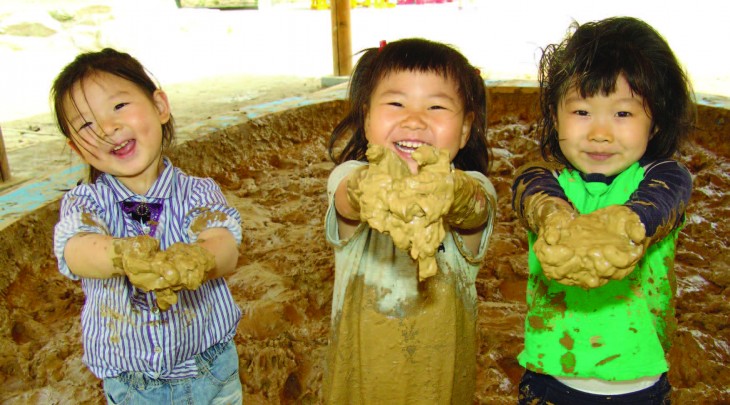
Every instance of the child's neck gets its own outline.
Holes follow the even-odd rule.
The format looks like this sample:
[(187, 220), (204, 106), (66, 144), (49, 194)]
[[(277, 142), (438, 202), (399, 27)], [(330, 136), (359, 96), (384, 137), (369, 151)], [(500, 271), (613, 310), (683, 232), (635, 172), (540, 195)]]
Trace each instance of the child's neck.
[(122, 176), (115, 176), (115, 178), (132, 192), (138, 195), (146, 195), (161, 174), (164, 168), (163, 160), (161, 159), (159, 164), (155, 170), (148, 170), (135, 176), (126, 177)]

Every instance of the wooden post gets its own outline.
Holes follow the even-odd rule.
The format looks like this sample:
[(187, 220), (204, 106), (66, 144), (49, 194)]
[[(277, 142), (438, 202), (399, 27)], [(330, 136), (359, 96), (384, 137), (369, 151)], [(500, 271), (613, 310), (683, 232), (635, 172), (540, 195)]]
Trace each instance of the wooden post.
[(346, 76), (350, 74), (352, 67), (351, 25), (350, 21), (350, 0), (330, 0), (331, 4), (332, 35), (333, 51), (333, 59), (334, 75), (339, 76)]
[(6, 182), (10, 180), (10, 171), (7, 156), (2, 135), (2, 131), (0, 127), (0, 182)]

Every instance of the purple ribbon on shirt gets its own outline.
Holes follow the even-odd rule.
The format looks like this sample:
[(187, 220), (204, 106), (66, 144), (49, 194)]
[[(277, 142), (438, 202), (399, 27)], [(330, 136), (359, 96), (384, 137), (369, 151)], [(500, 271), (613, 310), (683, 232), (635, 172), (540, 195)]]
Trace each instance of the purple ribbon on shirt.
[(133, 220), (138, 221), (144, 226), (149, 227), (149, 236), (154, 236), (155, 231), (159, 220), (163, 205), (162, 203), (141, 202), (129, 201), (122, 201), (121, 204), (123, 213), (130, 214)]

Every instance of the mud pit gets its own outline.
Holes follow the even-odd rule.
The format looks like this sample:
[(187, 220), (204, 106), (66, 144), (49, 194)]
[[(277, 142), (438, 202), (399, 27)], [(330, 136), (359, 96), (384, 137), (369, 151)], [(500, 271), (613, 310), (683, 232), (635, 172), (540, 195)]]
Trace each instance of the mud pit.
[[(326, 139), (337, 120), (343, 115), (345, 103), (333, 101), (270, 115), (182, 145), (170, 154), (173, 162), (191, 174), (214, 177), (222, 186), (230, 203), (240, 210), (244, 219), (238, 271), (227, 280), (244, 313), (236, 337), (246, 404), (318, 403), (328, 334), (334, 263), (331, 248), (325, 243), (323, 221), (326, 205), (326, 179), (333, 165), (326, 157)], [(79, 285), (60, 276), (51, 249), (53, 224), (57, 221), (58, 202), (32, 212), (0, 232), (0, 398), (0, 402), (12, 404), (45, 403), (103, 403), (101, 383), (83, 366), (79, 318), (84, 298)], [(670, 357), (672, 368), (669, 375), (676, 403), (728, 403), (730, 399), (730, 321), (730, 255), (727, 251), (730, 177), (729, 148), (720, 137), (730, 133), (730, 115), (727, 110), (700, 106), (700, 129), (682, 159), (694, 176), (694, 191), (686, 225), (679, 242), (676, 266), (678, 284), (677, 309), (679, 327)], [(514, 168), (538, 156), (534, 140), (534, 90), (492, 91), (490, 103), (490, 135), (495, 159), (491, 177), (499, 196), (498, 220), (486, 260), (476, 284), (479, 295), (479, 338), (477, 404), (513, 404), (516, 400), (516, 386), (523, 371), (515, 359), (521, 348), (525, 307), (526, 249), (525, 232), (510, 210), (510, 187)]]

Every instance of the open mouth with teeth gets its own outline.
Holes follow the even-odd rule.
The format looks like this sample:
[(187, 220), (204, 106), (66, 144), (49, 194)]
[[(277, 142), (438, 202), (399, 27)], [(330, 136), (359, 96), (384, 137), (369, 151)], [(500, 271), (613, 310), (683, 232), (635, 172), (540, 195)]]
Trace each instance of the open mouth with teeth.
[(399, 141), (395, 143), (395, 148), (399, 151), (406, 154), (410, 155), (419, 147), (427, 144), (423, 142), (411, 141)]
[(134, 140), (127, 140), (118, 145), (112, 149), (111, 153), (118, 156), (122, 156), (127, 154), (134, 150), (135, 142)]

